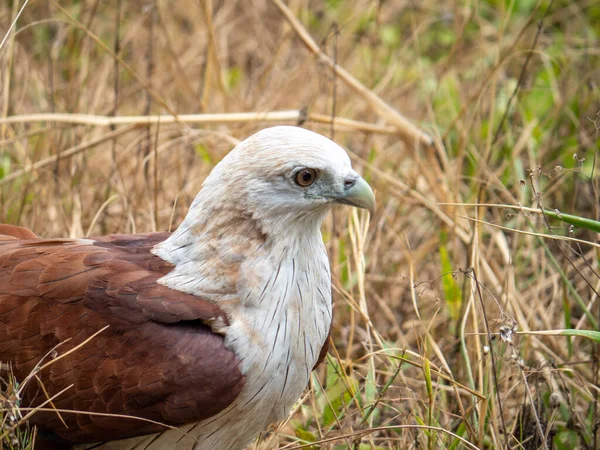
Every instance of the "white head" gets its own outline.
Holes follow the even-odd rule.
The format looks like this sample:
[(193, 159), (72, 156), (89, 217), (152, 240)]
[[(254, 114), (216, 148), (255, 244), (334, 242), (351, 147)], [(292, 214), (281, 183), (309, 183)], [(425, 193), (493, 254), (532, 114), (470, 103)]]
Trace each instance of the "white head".
[(218, 163), (204, 182), (185, 219), (169, 239), (155, 248), (155, 253), (174, 264), (213, 254), (220, 263), (230, 259), (224, 253), (241, 255), (265, 241), (287, 247), (288, 240), (301, 238), (320, 239), (320, 225), (327, 212), (336, 204), (342, 203), (373, 210), (375, 201), (371, 188), (352, 168), (348, 154), (334, 142), (318, 134), (298, 127), (280, 126), (265, 129), (244, 140)]
[(305, 129), (289, 126), (279, 126), (262, 130), (242, 142), (217, 165), (206, 180), (194, 206), (201, 204), (203, 209), (229, 210), (243, 208), (254, 219), (263, 222), (265, 226), (274, 225), (287, 227), (308, 222), (320, 222), (329, 209), (336, 203), (344, 203), (372, 210), (374, 206), (374, 196), (369, 186), (352, 168), (350, 160), (344, 149), (326, 137)]

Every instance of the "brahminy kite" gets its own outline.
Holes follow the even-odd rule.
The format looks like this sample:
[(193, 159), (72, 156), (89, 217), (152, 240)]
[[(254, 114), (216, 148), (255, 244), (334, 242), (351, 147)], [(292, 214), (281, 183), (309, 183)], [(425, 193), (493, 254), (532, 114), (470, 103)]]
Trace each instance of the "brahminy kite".
[(260, 131), (239, 144), (214, 167), (175, 233), (120, 234), (86, 239), (43, 239), (26, 229), (5, 225), (0, 227), (0, 361), (11, 366), (17, 380), (23, 383), (21, 407), (42, 407), (29, 421), (38, 427), (41, 444), (62, 448), (91, 448), (88, 443), (101, 443), (92, 448), (241, 450), (265, 427), (286, 417), (309, 383), (310, 373), (324, 356), (332, 319), (330, 267), (319, 227), (333, 205), (344, 204), (374, 210), (374, 192), (352, 167), (346, 151), (326, 137), (298, 127), (279, 126)]

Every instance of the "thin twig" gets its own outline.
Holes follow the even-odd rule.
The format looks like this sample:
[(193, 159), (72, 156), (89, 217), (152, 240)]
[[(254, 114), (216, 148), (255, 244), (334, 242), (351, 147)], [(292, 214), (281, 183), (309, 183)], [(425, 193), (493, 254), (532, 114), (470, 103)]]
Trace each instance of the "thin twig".
[[(554, 0), (551, 0), (547, 7), (543, 16), (538, 23), (537, 30), (533, 42), (522, 67), (520, 73), (518, 80), (511, 95), (508, 100), (503, 114), (494, 134), (492, 145), (494, 145), (497, 141), (510, 112), (512, 102), (516, 97), (520, 88), (524, 81), (527, 67), (537, 45), (538, 40), (543, 28), (543, 22), (548, 15), (552, 7)], [(492, 153), (491, 151), (486, 161), (486, 166), (489, 162)]]
[[(174, 115), (122, 116), (110, 116), (62, 113), (44, 113), (17, 115), (0, 118), (0, 124), (13, 124), (18, 123), (41, 122), (67, 123), (71, 124), (96, 126), (137, 125), (148, 125), (180, 123), (195, 124), (217, 124), (251, 122), (288, 122), (297, 123), (302, 119), (307, 119), (307, 121), (322, 124), (330, 124), (332, 119), (329, 115), (305, 112), (301, 110), (285, 110), (281, 111), (255, 112), (200, 114)], [(396, 127), (378, 125), (346, 118), (335, 117), (336, 127), (358, 131), (391, 135), (399, 135)]]
[[(25, 0), (25, 1), (20, 9), (12, 21), (10, 26), (0, 43), (0, 50), (1, 50), (16, 24), (20, 16), (29, 2), (29, 0)], [(16, 8), (18, 4), (16, 1), (14, 4)]]
[(41, 366), (39, 369), (40, 372), (46, 368), (52, 365), (61, 359), (67, 356), (72, 353), (77, 351), (91, 341), (97, 336), (110, 327), (107, 324), (106, 326), (97, 331), (79, 344), (71, 349), (59, 355), (55, 358)]
[(137, 127), (132, 125), (133, 126), (124, 127), (92, 140), (78, 145), (62, 152), (43, 159), (34, 163), (29, 167), (12, 172), (0, 180), (0, 185), (3, 185), (31, 172), (40, 169), (56, 162), (57, 158), (64, 158), (71, 157), (77, 154), (94, 147), (102, 143), (110, 140), (118, 136), (122, 135), (135, 129)]
[[(227, 109), (227, 100), (226, 89), (224, 81), (223, 72), (219, 58), (219, 55), (213, 17), (212, 1), (206, 0), (200, 2), (201, 4), (202, 12), (206, 27), (206, 32), (208, 40), (207, 57), (207, 69), (205, 81), (205, 87), (210, 81), (208, 77), (210, 73), (210, 63), (214, 64), (214, 74), (218, 86)], [(204, 90), (202, 94), (207, 94)]]
[(411, 146), (415, 144), (423, 145), (428, 147), (434, 144), (431, 137), (414, 125), (399, 112), (388, 104), (371, 90), (367, 88), (357, 79), (323, 52), (306, 29), (289, 8), (280, 0), (272, 0), (277, 7), (292, 27), (305, 46), (322, 62), (329, 66), (335, 72), (337, 76), (368, 103), (370, 107), (384, 118), (389, 121), (397, 127), (399, 132)]
[[(148, 7), (151, 9), (148, 14), (149, 30), (149, 35), (147, 40), (146, 59), (146, 79), (151, 90), (153, 85), (152, 80), (154, 69), (154, 27), (156, 20), (157, 5), (155, 0), (153, 0)], [(143, 158), (147, 158), (150, 152), (150, 149), (152, 145), (151, 130), (150, 123), (146, 127), (146, 139), (140, 143), (140, 153), (143, 154)], [(149, 90), (146, 93), (145, 104), (143, 114), (145, 116), (149, 116), (152, 106), (152, 97)], [(147, 185), (148, 183), (148, 166), (145, 164), (143, 173)]]
[(333, 55), (332, 78), (332, 97), (331, 120), (330, 137), (333, 141), (335, 138), (335, 123), (337, 100), (337, 74), (336, 70), (337, 66), (338, 45), (339, 27), (337, 23), (332, 23), (333, 33)]
[(447, 434), (459, 441), (466, 447), (473, 450), (479, 450), (478, 447), (462, 437), (446, 429), (439, 427), (424, 425), (410, 424), (412, 425), (396, 425), (368, 428), (369, 429), (358, 430), (352, 433), (347, 433), (330, 438), (324, 439), (306, 444), (291, 446), (285, 446), (281, 447), (281, 450), (297, 450), (316, 446), (322, 444), (352, 437), (356, 438), (376, 432), (389, 430), (396, 431), (401, 429), (404, 430), (408, 430), (413, 429), (435, 431)]
[[(550, 224), (548, 217), (542, 203), (542, 195), (536, 189), (533, 174), (529, 178), (531, 187), (535, 197), (538, 208), (542, 213), (542, 217), (545, 225), (549, 232), (554, 233), (554, 231)], [(557, 246), (565, 258), (581, 278), (595, 294), (598, 297), (600, 297), (600, 292), (597, 291), (594, 286), (583, 274), (576, 266), (563, 247), (559, 245)], [(589, 241), (580, 240), (575, 238), (564, 239), (564, 240), (568, 240), (598, 247), (600, 248), (600, 244), (596, 244)], [(553, 234), (549, 236), (556, 236), (558, 240), (563, 240), (558, 238), (560, 235)]]
[[(120, 72), (119, 61), (115, 58), (113, 62), (113, 96), (114, 94), (113, 106), (109, 116), (114, 116), (117, 114), (120, 96)], [(104, 195), (105, 201), (105, 205), (108, 205), (108, 200), (110, 196), (113, 176), (118, 172), (117, 157), (117, 138), (111, 140), (111, 176), (108, 177)], [(120, 29), (122, 6), (122, 0), (116, 0), (115, 21), (115, 33), (113, 45), (113, 50), (115, 55), (119, 55), (121, 47), (121, 33)], [(101, 225), (102, 235), (108, 232), (106, 225), (109, 214), (109, 210), (106, 214), (102, 216)], [(110, 125), (111, 132), (116, 129), (116, 125)]]
[(571, 237), (553, 234), (549, 234), (530, 232), (522, 230), (506, 227), (496, 224), (482, 220), (469, 217), (458, 214), (456, 216), (470, 221), (487, 225), (496, 228), (516, 233), (533, 236), (560, 241), (566, 241), (575, 242), (595, 247), (600, 248), (600, 244)]
[[(2, 84), (3, 91), (2, 94), (2, 116), (3, 118), (7, 116), (9, 111), (9, 107), (11, 103), (11, 78), (12, 68), (14, 57), (14, 49), (15, 35), (12, 31), (16, 23), (19, 16), (25, 7), (27, 3), (26, 1), (20, 11), (17, 11), (18, 6), (18, 2), (15, 0), (12, 6), (12, 13), (13, 19), (11, 24), (0, 45), (0, 51), (8, 38), (10, 37), (9, 44), (7, 51), (7, 61), (3, 63)], [(6, 127), (4, 124), (0, 129), (0, 139), (6, 139)]]
[[(504, 441), (504, 445), (507, 450), (509, 449), (508, 438), (508, 431), (506, 426), (498, 381), (498, 376), (494, 352), (490, 352), (490, 357), (492, 368), (492, 375), (494, 384), (494, 388), (497, 399), (500, 418), (503, 430)], [(470, 268), (467, 274), (471, 276), (474, 281), (478, 298), (482, 309), (482, 313), (488, 341), (488, 345), (491, 345), (493, 341), (486, 310), (485, 307), (481, 287), (474, 268)], [(482, 417), (480, 420), (484, 420)]]
[(118, 55), (115, 54), (109, 46), (100, 39), (100, 37), (93, 33), (80, 22), (63, 7), (54, 0), (50, 0), (69, 20), (72, 25), (73, 26), (80, 29), (84, 32), (105, 51), (118, 61), (131, 75), (139, 81), (156, 102), (172, 115), (177, 123), (177, 115), (173, 109), (169, 106), (160, 94), (149, 86), (148, 82), (141, 77), (135, 70)]
[(154, 225), (154, 229), (156, 230), (160, 229), (158, 223), (158, 211), (159, 207), (158, 198), (158, 193), (159, 189), (158, 182), (158, 150), (159, 142), (158, 144), (159, 137), (160, 125), (157, 125), (156, 127), (154, 143), (153, 160), (154, 158), (153, 177), (153, 207)]

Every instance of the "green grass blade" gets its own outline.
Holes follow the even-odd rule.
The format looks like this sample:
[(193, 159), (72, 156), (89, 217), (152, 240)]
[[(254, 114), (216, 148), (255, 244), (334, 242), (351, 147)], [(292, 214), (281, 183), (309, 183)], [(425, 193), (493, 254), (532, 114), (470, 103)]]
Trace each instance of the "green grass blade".
[(442, 273), (448, 274), (442, 277), (442, 283), (445, 301), (451, 318), (454, 322), (459, 321), (462, 304), (462, 300), (461, 291), (454, 277), (450, 274), (453, 270), (451, 260), (446, 246), (447, 236), (447, 232), (443, 231), (440, 234), (440, 245), (439, 250), (442, 269)]
[(585, 330), (567, 329), (565, 330), (561, 330), (560, 335), (567, 336), (584, 337), (592, 340), (596, 342), (600, 343), (600, 331)]
[(600, 222), (590, 219), (574, 215), (562, 213), (555, 210), (551, 210), (545, 209), (544, 214), (548, 216), (562, 221), (569, 224), (582, 228), (590, 230), (595, 232), (600, 233)]

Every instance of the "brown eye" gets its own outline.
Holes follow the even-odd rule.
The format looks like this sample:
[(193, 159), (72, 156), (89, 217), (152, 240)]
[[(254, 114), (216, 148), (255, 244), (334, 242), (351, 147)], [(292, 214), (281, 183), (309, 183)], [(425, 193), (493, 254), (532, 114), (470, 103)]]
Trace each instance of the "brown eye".
[(306, 168), (301, 170), (296, 174), (295, 179), (296, 184), (303, 187), (307, 187), (311, 185), (315, 182), (317, 176), (317, 172), (313, 169)]

